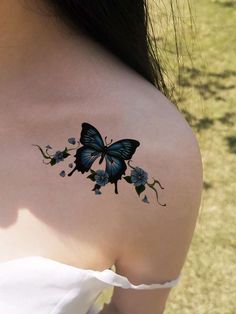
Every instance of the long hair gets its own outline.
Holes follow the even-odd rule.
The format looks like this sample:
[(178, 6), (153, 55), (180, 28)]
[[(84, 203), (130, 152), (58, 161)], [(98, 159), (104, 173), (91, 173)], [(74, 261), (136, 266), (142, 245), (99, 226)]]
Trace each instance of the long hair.
[[(174, 85), (168, 87), (166, 81), (168, 75), (165, 62), (160, 58), (161, 52), (161, 48), (157, 46), (157, 42), (160, 38), (156, 37), (157, 33), (157, 29), (154, 30), (150, 12), (152, 8), (155, 11), (160, 9), (160, 4), (164, 1), (157, 1), (156, 8), (151, 7), (148, 2), (152, 1), (154, 5), (156, 0), (124, 0), (120, 1), (114, 0), (46, 0), (46, 3), (51, 6), (56, 17), (63, 21), (76, 32), (76, 31), (84, 33), (102, 45), (156, 87), (175, 104), (177, 105), (173, 90), (175, 89)], [(172, 16), (172, 20), (175, 34), (174, 38), (176, 51), (176, 57), (179, 58), (178, 51), (178, 39), (176, 29), (175, 15), (173, 7), (173, 1), (169, 0)], [(172, 79), (169, 78), (169, 84)]]

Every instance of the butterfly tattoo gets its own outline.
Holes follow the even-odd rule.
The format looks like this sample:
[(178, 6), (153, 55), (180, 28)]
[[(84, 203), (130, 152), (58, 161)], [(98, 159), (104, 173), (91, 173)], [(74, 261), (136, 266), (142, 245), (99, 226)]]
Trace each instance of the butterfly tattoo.
[(131, 159), (137, 148), (140, 144), (140, 142), (136, 140), (132, 139), (123, 139), (116, 142), (112, 144), (112, 139), (110, 144), (107, 144), (106, 139), (108, 137), (105, 137), (105, 145), (101, 135), (95, 127), (88, 123), (84, 122), (82, 125), (82, 129), (80, 138), (80, 142), (84, 145), (78, 149), (77, 148), (76, 154), (73, 156), (76, 157), (74, 169), (67, 176), (71, 176), (76, 170), (82, 173), (89, 171), (92, 165), (97, 158), (100, 158), (99, 163), (100, 165), (105, 158), (106, 167), (105, 170), (109, 177), (108, 180), (110, 183), (114, 183), (115, 187), (115, 193), (118, 194), (117, 181), (121, 179), (127, 168), (125, 161)]
[[(158, 204), (162, 206), (166, 206), (166, 204), (161, 204), (158, 199), (158, 193), (154, 184), (158, 184), (161, 189), (164, 189), (157, 179), (153, 178), (153, 183), (148, 182), (148, 174), (143, 168), (130, 166), (131, 159), (137, 148), (140, 144), (140, 142), (134, 139), (122, 139), (112, 143), (113, 140), (108, 144), (106, 140), (108, 136), (105, 136), (105, 145), (100, 133), (95, 127), (85, 121), (82, 125), (82, 128), (79, 142), (73, 137), (68, 138), (68, 142), (73, 145), (80, 143), (76, 148), (69, 148), (65, 147), (64, 151), (58, 150), (53, 154), (49, 154), (48, 151), (53, 148), (49, 145), (46, 146), (46, 152), (37, 144), (32, 144), (33, 146), (37, 146), (41, 152), (44, 158), (49, 159), (49, 163), (43, 163), (53, 166), (62, 161), (71, 155), (68, 151), (76, 150), (74, 164), (70, 162), (69, 167), (73, 169), (66, 175), (71, 176), (76, 170), (82, 173), (90, 171), (92, 173), (86, 177), (96, 182), (92, 190), (97, 194), (102, 194), (100, 189), (109, 182), (115, 185), (115, 193), (118, 194), (118, 182), (126, 172), (128, 166), (132, 169), (129, 175), (123, 177), (128, 183), (134, 186), (138, 196), (145, 191), (147, 186), (155, 192)], [(99, 169), (95, 171), (92, 168), (93, 164), (99, 157), (99, 165), (105, 160), (105, 170)], [(146, 193), (142, 201), (146, 203), (149, 203)], [(65, 177), (65, 172), (63, 169), (60, 173), (60, 177)], [(81, 143), (83, 146), (79, 147)], [(127, 160), (127, 164), (124, 162)]]

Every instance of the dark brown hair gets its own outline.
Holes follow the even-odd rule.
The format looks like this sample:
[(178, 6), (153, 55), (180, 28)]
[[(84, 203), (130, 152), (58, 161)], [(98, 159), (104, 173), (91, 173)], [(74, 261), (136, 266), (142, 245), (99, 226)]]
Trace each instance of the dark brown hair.
[[(53, 8), (54, 15), (65, 22), (71, 28), (75, 31), (82, 32), (101, 44), (156, 87), (168, 98), (177, 105), (173, 92), (174, 86), (167, 87), (164, 77), (164, 63), (159, 57), (160, 47), (157, 47), (157, 40), (149, 12), (150, 8), (148, 0), (55, 0), (45, 0), (47, 4)], [(170, 6), (174, 24), (176, 24), (174, 17), (175, 15), (172, 0), (170, 0)], [(174, 25), (176, 47), (177, 59), (178, 57), (178, 49), (176, 31), (176, 25)], [(159, 6), (157, 3), (155, 10), (159, 11)], [(155, 4), (155, 0), (151, 3)]]
[(148, 13), (147, 4), (145, 0), (124, 0), (120, 1), (114, 0), (47, 0), (47, 2), (52, 4), (57, 15), (73, 28), (83, 32), (90, 36), (108, 49), (150, 82), (167, 95), (168, 94), (166, 85), (162, 76), (160, 65), (155, 59), (149, 46), (150, 42), (150, 38), (147, 31)]

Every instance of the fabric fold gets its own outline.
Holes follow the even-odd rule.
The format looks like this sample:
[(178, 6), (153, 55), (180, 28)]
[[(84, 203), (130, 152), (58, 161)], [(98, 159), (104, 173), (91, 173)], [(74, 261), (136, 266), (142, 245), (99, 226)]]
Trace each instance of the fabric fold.
[(130, 282), (130, 280), (126, 277), (116, 273), (113, 271), (109, 269), (105, 269), (105, 270), (101, 272), (99, 271), (92, 271), (94, 276), (99, 280), (109, 284), (110, 285), (120, 287), (126, 289), (132, 288), (133, 289), (153, 289), (164, 288), (168, 288), (176, 286), (180, 279), (180, 276), (173, 280), (167, 281), (163, 283), (159, 283), (145, 284), (146, 283), (136, 285)]

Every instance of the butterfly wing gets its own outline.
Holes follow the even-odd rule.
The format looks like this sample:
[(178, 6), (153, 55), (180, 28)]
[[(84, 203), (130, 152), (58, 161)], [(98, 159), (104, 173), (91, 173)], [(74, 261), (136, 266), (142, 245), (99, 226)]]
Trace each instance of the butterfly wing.
[(122, 174), (124, 174), (127, 168), (127, 167), (123, 159), (117, 158), (113, 156), (107, 155), (105, 155), (106, 164), (106, 168), (105, 170), (109, 175), (109, 182), (114, 183), (121, 179)]
[(76, 166), (76, 169), (82, 173), (89, 171), (93, 163), (96, 159), (102, 155), (102, 153), (97, 151), (92, 148), (84, 146), (77, 149), (75, 156), (76, 158), (75, 162)]
[(120, 140), (114, 143), (107, 148), (107, 154), (111, 156), (119, 158), (124, 160), (128, 160), (131, 159), (136, 149), (140, 144), (140, 142), (136, 140), (130, 139), (122, 139), (124, 140)]
[(131, 139), (124, 139), (116, 142), (111, 145), (107, 148), (107, 151), (105, 156), (106, 162), (106, 171), (109, 175), (109, 182), (114, 183), (115, 183), (115, 193), (118, 194), (117, 186), (117, 182), (125, 172), (127, 168), (126, 163), (123, 161), (126, 160), (131, 159), (136, 149), (140, 144), (138, 141)]
[(84, 145), (94, 149), (95, 150), (99, 152), (102, 152), (104, 149), (104, 143), (102, 138), (98, 130), (90, 124), (85, 122), (83, 123), (82, 124), (82, 129), (80, 138), (80, 142)]
[(67, 176), (71, 176), (76, 169), (82, 173), (89, 171), (94, 161), (100, 156), (101, 156), (104, 151), (105, 146), (102, 138), (100, 134), (97, 129), (90, 124), (85, 122), (83, 123), (82, 124), (82, 128), (81, 132), (80, 141), (84, 146), (83, 146), (78, 149), (77, 148), (76, 154), (73, 156), (76, 157), (75, 164), (76, 165), (72, 171)]

